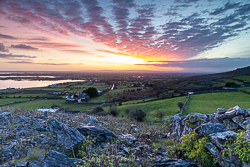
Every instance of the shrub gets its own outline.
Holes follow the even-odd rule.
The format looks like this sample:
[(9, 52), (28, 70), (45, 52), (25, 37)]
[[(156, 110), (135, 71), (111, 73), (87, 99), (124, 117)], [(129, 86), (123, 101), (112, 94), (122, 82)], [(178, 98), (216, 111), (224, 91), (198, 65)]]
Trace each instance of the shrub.
[(140, 108), (134, 108), (136, 109), (132, 110), (130, 114), (132, 118), (139, 122), (143, 122), (145, 120), (146, 116), (146, 111), (144, 109)]
[(120, 110), (115, 107), (111, 107), (113, 108), (110, 108), (110, 114), (113, 116), (118, 116), (120, 112)]
[(156, 117), (160, 119), (162, 122), (162, 120), (165, 115), (165, 114), (162, 110), (158, 109), (157, 109), (156, 113)]
[(173, 139), (163, 139), (159, 141), (152, 144), (153, 147), (161, 147), (165, 148), (166, 151), (167, 149), (168, 155), (169, 158), (179, 159), (183, 158), (183, 153), (181, 149), (180, 143)]
[(194, 132), (192, 132), (180, 138), (181, 142), (181, 148), (185, 151), (184, 155), (190, 158), (195, 160), (198, 163), (203, 166), (216, 166), (216, 161), (215, 159), (205, 146), (205, 144), (209, 142), (208, 138), (206, 137), (200, 138), (199, 140), (198, 135), (198, 134)]
[(238, 134), (236, 140), (235, 138), (231, 138), (225, 142), (223, 153), (223, 154), (227, 156), (228, 155), (231, 153), (235, 155), (238, 155), (239, 160), (243, 163), (248, 164), (250, 163), (250, 140), (245, 137), (246, 132), (240, 132), (242, 133)]
[(100, 106), (96, 107), (90, 112), (94, 114), (99, 113), (104, 111), (105, 110), (101, 107)]
[(125, 111), (126, 114), (129, 114), (133, 111), (129, 108), (126, 108)]
[(234, 82), (227, 82), (225, 85), (225, 87), (236, 87), (238, 85)]
[(53, 103), (51, 107), (52, 108), (60, 107), (58, 104), (54, 103)]
[(178, 102), (177, 105), (180, 109), (181, 110), (184, 104), (182, 102)]

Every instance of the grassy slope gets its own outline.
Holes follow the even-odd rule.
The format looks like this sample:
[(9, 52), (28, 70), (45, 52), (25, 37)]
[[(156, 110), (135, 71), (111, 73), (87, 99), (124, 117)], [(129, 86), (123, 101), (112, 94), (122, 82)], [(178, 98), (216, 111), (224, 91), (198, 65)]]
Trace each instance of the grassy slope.
[(29, 109), (37, 109), (41, 107), (44, 107), (49, 108), (54, 104), (56, 104), (65, 108), (66, 107), (67, 107), (73, 110), (87, 110), (94, 107), (98, 106), (100, 105), (86, 104), (77, 104), (65, 103), (65, 99), (61, 99), (63, 100), (43, 100), (35, 101), (24, 103), (12, 105), (9, 107), (18, 109), (19, 108), (23, 108), (28, 110)]
[(249, 103), (250, 97), (250, 95), (240, 92), (222, 92), (218, 93), (208, 93), (204, 94), (192, 95), (190, 96), (190, 100), (186, 107), (185, 113), (184, 114), (186, 115), (191, 112), (196, 112), (204, 114), (211, 114), (215, 112), (216, 112), (217, 108), (225, 108), (227, 109), (234, 106), (238, 105), (242, 108), (245, 109), (250, 107)]
[(29, 101), (31, 98), (3, 98), (5, 99), (0, 99), (0, 105), (4, 105), (17, 102)]
[[(128, 103), (127, 106), (124, 102), (122, 106), (117, 106), (117, 108), (121, 111), (120, 115), (125, 115), (125, 110), (126, 108), (130, 108), (132, 109), (136, 107), (142, 107), (142, 108), (147, 110), (147, 114), (148, 118), (156, 120), (158, 120), (155, 115), (157, 110), (158, 109), (162, 110), (168, 116), (170, 116), (178, 113), (179, 109), (177, 106), (177, 103), (180, 102), (184, 103), (186, 99), (186, 96), (182, 96), (182, 97), (171, 98), (167, 99), (163, 99), (146, 102), (142, 103), (134, 104)], [(104, 107), (105, 110), (107, 110), (110, 108), (108, 107)]]
[(250, 82), (250, 76), (237, 76), (239, 77), (234, 77), (236, 78), (244, 80), (248, 82)]
[(250, 92), (250, 87), (241, 87), (236, 89), (248, 91)]

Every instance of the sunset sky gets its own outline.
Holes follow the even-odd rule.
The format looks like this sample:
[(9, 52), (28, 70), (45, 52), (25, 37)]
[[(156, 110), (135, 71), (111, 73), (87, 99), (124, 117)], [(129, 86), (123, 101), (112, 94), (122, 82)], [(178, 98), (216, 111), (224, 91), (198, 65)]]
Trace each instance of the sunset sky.
[(0, 0), (0, 71), (73, 71), (96, 70), (142, 70), (176, 72), (220, 72), (250, 65), (250, 0), (244, 0)]

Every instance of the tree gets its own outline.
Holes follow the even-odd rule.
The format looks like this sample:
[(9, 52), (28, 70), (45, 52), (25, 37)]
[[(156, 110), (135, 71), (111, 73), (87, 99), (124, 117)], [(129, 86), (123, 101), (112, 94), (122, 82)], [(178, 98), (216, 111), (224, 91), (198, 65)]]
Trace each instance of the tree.
[(92, 98), (93, 97), (97, 97), (98, 96), (98, 92), (96, 88), (91, 87), (86, 90), (85, 91), (86, 95), (87, 93), (89, 97)]
[(234, 82), (227, 82), (225, 85), (225, 87), (236, 87), (238, 85)]

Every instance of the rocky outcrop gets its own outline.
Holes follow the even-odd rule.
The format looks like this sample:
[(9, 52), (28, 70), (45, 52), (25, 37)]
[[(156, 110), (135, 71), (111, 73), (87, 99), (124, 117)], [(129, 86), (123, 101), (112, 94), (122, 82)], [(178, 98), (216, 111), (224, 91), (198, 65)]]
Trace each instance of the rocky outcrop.
[(68, 150), (72, 150), (72, 148), (76, 147), (78, 144), (84, 140), (85, 136), (81, 133), (75, 128), (70, 128), (68, 127), (64, 124), (60, 122), (55, 118), (54, 118), (49, 121), (49, 127), (51, 134), (55, 136), (57, 139), (58, 144), (61, 144), (64, 149)]
[(43, 167), (77, 167), (77, 165), (83, 165), (83, 161), (79, 159), (74, 158), (70, 158), (67, 156), (61, 153), (54, 151), (50, 151), (46, 158), (45, 158), (43, 163), (42, 166)]
[(222, 152), (223, 152), (225, 142), (231, 138), (236, 138), (238, 134), (238, 131), (246, 131), (246, 137), (250, 138), (250, 130), (249, 113), (250, 109), (244, 110), (238, 106), (236, 106), (228, 109), (218, 108), (214, 114), (209, 114), (191, 113), (186, 116), (181, 117), (179, 114), (172, 116), (167, 123), (172, 132), (171, 136), (178, 140), (184, 135), (188, 134), (191, 132), (195, 131), (200, 137), (207, 136), (210, 141), (205, 146), (210, 152), (218, 161), (219, 164), (224, 167), (229, 166), (239, 166), (243, 165), (239, 161), (237, 157), (231, 154), (227, 158), (223, 156)]
[(81, 134), (85, 136), (89, 136), (96, 139), (98, 143), (99, 142), (105, 142), (113, 138), (117, 138), (117, 136), (112, 132), (106, 129), (100, 127), (96, 125), (94, 126), (82, 125), (84, 126), (81, 126), (76, 128)]
[(166, 159), (159, 159), (155, 161), (156, 163), (155, 167), (197, 167), (196, 163), (193, 160), (189, 159), (181, 159), (177, 160), (168, 158)]

